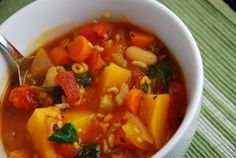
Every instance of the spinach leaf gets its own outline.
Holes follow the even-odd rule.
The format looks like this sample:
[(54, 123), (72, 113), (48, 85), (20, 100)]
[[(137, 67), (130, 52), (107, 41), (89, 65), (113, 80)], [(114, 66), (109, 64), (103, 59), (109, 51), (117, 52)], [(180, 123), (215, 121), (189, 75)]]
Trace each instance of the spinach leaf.
[(165, 64), (160, 64), (153, 66), (149, 67), (148, 72), (147, 71), (148, 76), (154, 77), (158, 77), (161, 81), (163, 84), (166, 91), (168, 91), (169, 84), (168, 79), (168, 78), (170, 74), (170, 66), (168, 66), (168, 65), (164, 63)]
[(62, 142), (65, 143), (70, 143), (77, 142), (78, 140), (77, 132), (75, 128), (71, 123), (68, 123), (64, 125), (61, 129), (57, 131), (52, 135), (48, 137), (48, 140), (51, 141), (61, 142), (62, 144)]
[(101, 153), (100, 145), (96, 144), (83, 144), (79, 147), (81, 148), (79, 149), (78, 153), (75, 158), (99, 158)]
[(55, 103), (57, 104), (62, 102), (62, 95), (66, 95), (65, 94), (63, 90), (60, 86), (55, 87), (51, 88), (51, 92), (50, 93), (54, 98)]
[(62, 102), (62, 97), (60, 96), (65, 95), (64, 91), (63, 90), (60, 86), (52, 87), (47, 87), (37, 86), (33, 86), (31, 87), (45, 92), (51, 94), (54, 98), (55, 103), (57, 104)]
[(83, 85), (83, 87), (88, 87), (92, 82), (92, 77), (89, 73), (85, 72), (87, 73), (81, 73), (76, 76), (76, 79), (79, 84)]
[(145, 93), (149, 92), (148, 91), (148, 84), (146, 83), (143, 84), (142, 83), (140, 89)]

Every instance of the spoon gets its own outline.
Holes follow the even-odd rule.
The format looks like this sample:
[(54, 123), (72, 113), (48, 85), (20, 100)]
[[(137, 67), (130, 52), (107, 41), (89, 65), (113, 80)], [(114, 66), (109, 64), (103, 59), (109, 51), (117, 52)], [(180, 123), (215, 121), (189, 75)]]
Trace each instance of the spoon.
[(12, 57), (17, 67), (19, 79), (19, 84), (22, 85), (24, 83), (27, 72), (28, 69), (32, 62), (34, 58), (34, 56), (29, 57), (25, 57), (10, 43), (4, 36), (0, 34), (0, 46), (2, 46), (3, 50)]

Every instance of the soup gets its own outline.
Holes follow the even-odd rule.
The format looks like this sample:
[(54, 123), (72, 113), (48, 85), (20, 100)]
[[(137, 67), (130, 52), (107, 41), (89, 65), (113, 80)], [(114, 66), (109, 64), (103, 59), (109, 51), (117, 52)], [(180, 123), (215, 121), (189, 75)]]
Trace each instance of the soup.
[(72, 32), (53, 41), (39, 49), (27, 75), (24, 85), (19, 86), (16, 74), (11, 82), (4, 97), (2, 115), (2, 137), (5, 149), (9, 157), (13, 157), (66, 158), (99, 158), (113, 158), (150, 157), (159, 150), (171, 137), (178, 128), (184, 116), (187, 104), (186, 86), (183, 74), (178, 64), (164, 44), (154, 35), (130, 23), (116, 22), (99, 22), (95, 21), (82, 26)]

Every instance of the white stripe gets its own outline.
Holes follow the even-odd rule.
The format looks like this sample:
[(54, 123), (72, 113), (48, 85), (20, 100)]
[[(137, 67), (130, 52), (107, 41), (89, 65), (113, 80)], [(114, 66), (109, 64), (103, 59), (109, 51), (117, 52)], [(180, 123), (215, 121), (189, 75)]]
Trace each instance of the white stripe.
[(225, 96), (211, 83), (210, 82), (209, 80), (205, 78), (204, 81), (204, 85), (206, 89), (210, 91), (220, 100), (224, 103), (225, 108), (227, 108), (231, 111), (236, 114), (236, 105), (234, 104)]
[(202, 98), (202, 102), (206, 105), (204, 105), (207, 109), (209, 111), (214, 115), (214, 117), (218, 118), (218, 119), (222, 125), (223, 124), (226, 128), (227, 126), (227, 130), (230, 130), (231, 133), (236, 136), (236, 126), (233, 125), (232, 122), (227, 119), (222, 113), (223, 112), (221, 112), (208, 100), (207, 99), (204, 95)]
[(198, 131), (202, 134), (207, 138), (208, 138), (209, 142), (216, 147), (217, 150), (221, 151), (222, 154), (226, 157), (232, 158), (236, 157), (236, 150), (235, 146), (228, 141), (215, 127), (211, 124), (209, 120), (201, 114), (200, 117), (198, 129)]

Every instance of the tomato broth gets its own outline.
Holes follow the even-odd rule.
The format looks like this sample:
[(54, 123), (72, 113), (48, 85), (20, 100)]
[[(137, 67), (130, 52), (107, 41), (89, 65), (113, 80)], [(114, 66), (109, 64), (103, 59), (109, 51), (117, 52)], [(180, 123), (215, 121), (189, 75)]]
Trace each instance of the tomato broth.
[(9, 157), (28, 157), (51, 158), (58, 157), (67, 158), (100, 157), (104, 158), (123, 157), (127, 158), (136, 157), (150, 157), (159, 150), (171, 138), (182, 122), (187, 106), (187, 92), (183, 73), (178, 63), (163, 42), (156, 36), (128, 22), (99, 22), (88, 23), (63, 36), (52, 41), (35, 52), (36, 57), (27, 75), (25, 84), (21, 86), (18, 85), (17, 75), (15, 74), (8, 87), (4, 97), (3, 103), (1, 128), (4, 147)]

